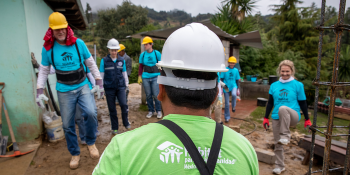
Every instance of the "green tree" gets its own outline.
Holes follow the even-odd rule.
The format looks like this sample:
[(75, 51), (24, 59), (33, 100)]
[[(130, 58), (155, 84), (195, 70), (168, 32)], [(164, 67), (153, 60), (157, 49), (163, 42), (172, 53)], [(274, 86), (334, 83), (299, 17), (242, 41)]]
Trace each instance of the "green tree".
[(128, 36), (135, 33), (141, 29), (147, 24), (148, 20), (147, 15), (148, 11), (140, 6), (135, 6), (132, 2), (128, 1), (123, 1), (121, 5), (117, 5), (117, 7), (104, 10), (98, 10), (98, 18), (96, 29), (98, 36), (101, 38), (99, 42), (99, 48), (100, 54), (105, 55), (107, 54), (107, 50), (106, 46), (109, 39), (114, 38), (119, 39), (124, 39)]
[(231, 18), (235, 19), (239, 21), (243, 21), (246, 15), (250, 15), (253, 10), (255, 7), (255, 5), (254, 4), (258, 1), (256, 0), (224, 0), (221, 2), (226, 4), (225, 5), (230, 7), (231, 13)]
[(231, 7), (232, 6), (224, 5), (220, 5), (222, 6), (218, 7), (219, 12), (212, 16), (211, 21), (213, 24), (217, 26), (224, 31), (232, 35), (235, 35), (248, 32), (253, 28), (252, 21), (251, 23), (250, 19), (246, 19), (241, 21), (239, 21), (234, 18), (232, 18)]

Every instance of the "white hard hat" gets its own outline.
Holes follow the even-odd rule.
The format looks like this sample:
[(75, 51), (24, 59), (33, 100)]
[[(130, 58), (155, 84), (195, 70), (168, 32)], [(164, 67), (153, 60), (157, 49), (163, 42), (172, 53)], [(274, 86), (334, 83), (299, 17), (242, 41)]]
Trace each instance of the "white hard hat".
[(156, 65), (164, 70), (166, 76), (158, 76), (157, 84), (161, 84), (189, 90), (198, 90), (211, 89), (216, 88), (217, 80), (201, 80), (193, 78), (189, 79), (176, 77), (171, 71), (175, 69), (195, 71), (206, 72), (227, 72), (228, 70), (225, 65), (225, 55), (221, 41), (217, 35), (202, 24), (198, 23), (191, 23), (173, 32), (168, 38), (163, 46), (162, 55), (162, 60), (157, 63)]
[(107, 48), (112, 49), (120, 49), (119, 42), (115, 39), (113, 38), (109, 40), (107, 44)]
[(156, 64), (158, 67), (162, 67), (187, 70), (209, 72), (224, 72), (228, 71), (225, 65), (225, 55), (222, 43), (217, 35), (205, 26), (199, 23), (191, 23), (173, 32), (168, 38), (165, 43), (163, 47), (162, 54), (162, 59)]

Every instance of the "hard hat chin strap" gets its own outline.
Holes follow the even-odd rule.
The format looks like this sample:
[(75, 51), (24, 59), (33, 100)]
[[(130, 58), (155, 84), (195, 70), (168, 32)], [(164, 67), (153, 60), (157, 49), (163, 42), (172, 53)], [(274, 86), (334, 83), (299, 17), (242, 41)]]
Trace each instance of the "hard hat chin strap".
[(166, 76), (158, 76), (158, 78), (157, 83), (182, 89), (194, 90), (198, 90), (211, 89), (215, 88), (216, 86), (217, 79), (213, 80), (208, 80), (192, 78), (184, 78), (176, 77), (173, 73), (171, 68), (162, 68), (166, 74)]

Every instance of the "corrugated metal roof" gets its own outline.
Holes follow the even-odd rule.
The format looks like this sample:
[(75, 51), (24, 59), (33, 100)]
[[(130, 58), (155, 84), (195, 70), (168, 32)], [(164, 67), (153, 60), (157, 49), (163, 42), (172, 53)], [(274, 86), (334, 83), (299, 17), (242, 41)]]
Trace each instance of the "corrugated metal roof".
[[(242, 34), (236, 35), (231, 35), (225, 32), (218, 27), (212, 24), (209, 19), (199, 22), (206, 26), (216, 34), (220, 39), (224, 40), (228, 40), (234, 43), (238, 43), (247, 46), (249, 46), (261, 49), (263, 48), (259, 31), (254, 31)], [(129, 36), (127, 37), (137, 38), (141, 38), (144, 36), (149, 36), (156, 39), (167, 39), (171, 33), (180, 28), (184, 26), (177, 26), (179, 27), (175, 27), (166, 29), (155, 30), (153, 31), (143, 32)]]
[(63, 14), (66, 18), (68, 23), (71, 27), (72, 29), (85, 30), (87, 26), (88, 26), (86, 17), (83, 9), (80, 0), (44, 0), (45, 3), (55, 12), (59, 12)]

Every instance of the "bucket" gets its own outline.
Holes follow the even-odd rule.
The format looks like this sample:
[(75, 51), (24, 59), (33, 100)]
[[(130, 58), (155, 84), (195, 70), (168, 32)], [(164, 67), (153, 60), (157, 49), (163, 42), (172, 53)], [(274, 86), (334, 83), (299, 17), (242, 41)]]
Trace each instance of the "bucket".
[(258, 77), (251, 77), (251, 82), (256, 82), (257, 78)]
[(278, 77), (274, 75), (270, 75), (269, 78), (269, 85), (270, 85), (278, 80)]
[(56, 120), (55, 120), (48, 125), (45, 124), (45, 129), (46, 127), (48, 137), (50, 142), (56, 142), (65, 138), (64, 133), (62, 126), (62, 119), (60, 118)]
[(267, 85), (268, 83), (268, 78), (263, 78), (263, 82), (262, 80), (263, 85)]
[(268, 100), (265, 98), (257, 98), (257, 106), (260, 106), (265, 107)]
[(246, 77), (247, 81), (251, 81), (251, 75), (246, 75)]

